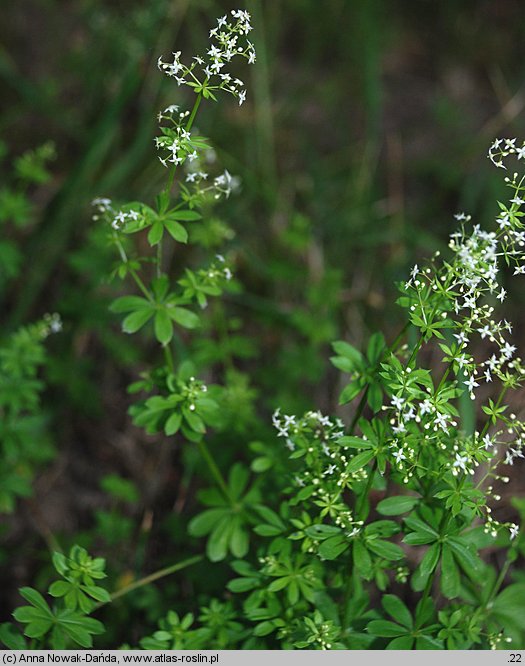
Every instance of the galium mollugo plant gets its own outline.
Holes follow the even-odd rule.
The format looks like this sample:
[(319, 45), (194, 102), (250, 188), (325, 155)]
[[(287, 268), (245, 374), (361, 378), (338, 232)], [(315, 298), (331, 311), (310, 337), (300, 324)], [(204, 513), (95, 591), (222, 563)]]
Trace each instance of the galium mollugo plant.
[[(524, 582), (511, 566), (525, 550), (518, 523), (497, 519), (500, 485), (509, 482), (505, 471), (523, 456), (525, 423), (510, 408), (505, 398), (521, 386), (525, 371), (511, 339), (512, 325), (495, 313), (507, 296), (501, 280), (506, 272), (525, 273), (524, 178), (507, 178), (512, 194), (497, 216), (493, 230), (484, 231), (464, 214), (457, 215), (460, 230), (452, 235), (447, 256), (434, 255), (423, 267), (415, 266), (400, 288), (399, 305), (407, 311), (407, 324), (390, 345), (378, 332), (371, 337), (364, 353), (344, 341), (334, 342), (333, 364), (350, 378), (339, 401), (352, 407), (350, 422), (312, 410), (300, 417), (278, 408), (273, 415), (276, 438), (253, 445), (255, 482), (243, 462), (223, 471), (208, 443), (211, 431), (229, 432), (224, 416), (224, 388), (199, 379), (194, 362), (175, 354), (186, 334), (202, 322), (202, 309), (232, 283), (232, 268), (221, 254), (196, 270), (188, 266), (174, 279), (169, 245), (176, 248), (199, 236), (191, 230), (202, 224), (218, 200), (229, 196), (237, 182), (227, 171), (212, 176), (206, 167), (212, 151), (207, 140), (195, 132), (194, 123), (202, 100), (216, 100), (222, 90), (244, 102), (244, 85), (228, 70), (235, 57), (255, 61), (249, 14), (236, 10), (219, 19), (206, 54), (185, 61), (177, 51), (170, 62), (158, 59), (161, 71), (196, 94), (190, 111), (171, 105), (160, 113), (159, 159), (168, 172), (166, 185), (152, 205), (141, 202), (118, 204), (106, 198), (95, 199), (96, 223), (105, 224), (118, 260), (112, 275), (130, 281), (135, 291), (115, 300), (112, 311), (123, 315), (122, 330), (152, 336), (162, 349), (129, 392), (142, 396), (129, 410), (136, 425), (198, 450), (216, 486), (199, 495), (206, 509), (190, 519), (187, 533), (196, 540), (206, 536), (206, 551), (135, 582), (109, 595), (60, 557), (54, 564), (66, 581), (49, 589), (71, 613), (87, 615), (143, 585), (200, 563), (205, 557), (231, 576), (222, 600), (208, 596), (201, 608), (181, 608), (177, 603), (139, 643), (144, 649), (261, 648), (310, 649), (452, 649), (522, 647), (525, 641)], [(84, 622), (85, 634), (54, 637), (48, 614), (64, 618), (39, 597), (24, 593), (44, 623), (35, 629), (32, 609), (14, 611), (17, 621), (26, 625), (26, 637), (47, 639), (53, 648), (71, 641), (86, 645), (102, 627)], [(513, 139), (495, 144), (488, 155), (498, 167), (512, 152), (521, 160), (525, 154)], [(479, 425), (472, 432), (462, 424), (459, 400), (465, 393), (479, 409)], [(425, 367), (428, 348), (439, 352), (443, 367)], [(144, 256), (134, 239), (144, 237), (151, 251)], [(495, 567), (493, 552), (506, 551), (504, 565)], [(5, 628), (1, 639), (14, 641), (12, 630)], [(525, 507), (515, 504), (523, 521)]]

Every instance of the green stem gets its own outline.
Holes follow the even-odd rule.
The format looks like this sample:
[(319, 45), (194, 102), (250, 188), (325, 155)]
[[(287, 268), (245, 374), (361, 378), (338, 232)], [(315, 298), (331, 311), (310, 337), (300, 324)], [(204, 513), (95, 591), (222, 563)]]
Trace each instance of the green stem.
[(164, 353), (167, 365), (171, 373), (174, 373), (174, 364), (173, 355), (171, 350), (168, 346), (164, 346)]
[(200, 105), (202, 99), (202, 95), (203, 94), (199, 93), (196, 99), (192, 110), (187, 123), (186, 125), (186, 129), (188, 132), (191, 128)]
[(158, 243), (157, 247), (156, 268), (156, 273), (158, 278), (161, 276), (162, 272), (162, 255), (163, 257), (162, 248), (162, 238), (161, 238)]
[(368, 384), (361, 398), (349, 428), (349, 435), (353, 434), (356, 426), (363, 412), (366, 405), (367, 398), (369, 390), (369, 386)]
[[(188, 567), (201, 561), (206, 557), (203, 555), (197, 555), (152, 573), (111, 594), (110, 603), (121, 597), (135, 590)], [(109, 602), (100, 602), (94, 607), (97, 609)]]
[[(194, 105), (185, 128), (188, 132), (191, 129), (201, 102), (203, 94), (199, 93), (195, 101)], [(168, 178), (168, 182), (164, 191), (167, 195), (170, 193), (173, 186), (177, 167), (174, 164), (170, 171)]]
[(396, 351), (403, 338), (405, 334), (408, 330), (410, 326), (410, 321), (407, 321), (390, 346), (389, 350), (393, 353)]
[(149, 301), (153, 301), (153, 297), (135, 270), (129, 267), (129, 271), (138, 287)]
[(234, 504), (225, 480), (208, 447), (202, 438), (198, 443), (199, 449), (208, 466), (209, 470), (226, 499), (232, 504)]
[[(504, 386), (501, 391), (498, 398), (494, 409), (497, 410), (501, 405), (501, 403), (506, 393), (507, 389), (508, 388)], [(491, 422), (491, 418), (489, 418), (486, 422), (482, 431), (480, 435), (480, 439), (482, 439), (486, 434), (490, 426)]]

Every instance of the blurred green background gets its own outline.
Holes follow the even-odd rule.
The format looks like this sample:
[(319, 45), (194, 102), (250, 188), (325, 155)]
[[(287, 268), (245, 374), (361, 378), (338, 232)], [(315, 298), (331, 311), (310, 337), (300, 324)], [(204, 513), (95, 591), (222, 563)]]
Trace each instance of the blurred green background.
[[(270, 437), (269, 414), (279, 404), (288, 413), (314, 407), (336, 413), (341, 380), (328, 363), (331, 340), (346, 339), (359, 347), (378, 328), (392, 341), (403, 322), (395, 303), (396, 286), (414, 262), (445, 246), (457, 211), (466, 210), (480, 223), (491, 222), (503, 193), (501, 178), (485, 157), (494, 136), (525, 136), (525, 9), (522, 0), (247, 0), (243, 7), (252, 12), (258, 64), (245, 73), (249, 100), (240, 109), (233, 99), (207, 105), (199, 116), (198, 129), (211, 138), (224, 165), (241, 179), (242, 191), (219, 209), (235, 236), (215, 221), (209, 238), (224, 239), (234, 257), (237, 277), (244, 288), (210, 310), (209, 330), (191, 341), (192, 352), (216, 381), (226, 374), (245, 410), (237, 419), (238, 451), (250, 441)], [(128, 511), (130, 521), (148, 521), (152, 510), (166, 518), (190, 485), (166, 442), (157, 445), (128, 423), (126, 386), (142, 366), (143, 349), (122, 335), (107, 306), (120, 287), (107, 281), (113, 259), (91, 215), (90, 202), (95, 196), (149, 201), (156, 194), (165, 175), (155, 156), (156, 113), (170, 103), (187, 103), (186, 94), (157, 72), (157, 56), (179, 50), (190, 55), (204, 49), (212, 20), (237, 4), (212, 0), (20, 0), (4, 0), (0, 9), (0, 137), (4, 145), (0, 199), (0, 307), (3, 335), (47, 312), (61, 312), (65, 332), (49, 341), (53, 360), (46, 369), (49, 388), (44, 398), (57, 455), (35, 480), (34, 497), (22, 501), (4, 524), (3, 563), (17, 551), (16, 565), (5, 566), (0, 582), (8, 611), (18, 586), (27, 582), (47, 556), (41, 543), (93, 528), (95, 515), (105, 503), (99, 487), (104, 474), (120, 474), (140, 488), (141, 503)], [(55, 144), (56, 159), (49, 165), (53, 178), (18, 195), (10, 177), (13, 158), (50, 140)], [(145, 556), (154, 559), (162, 547), (162, 535), (143, 545), (143, 530), (129, 547), (114, 543), (115, 555), (135, 570)], [(507, 314), (517, 323), (516, 336), (523, 349), (523, 291), (511, 283)]]

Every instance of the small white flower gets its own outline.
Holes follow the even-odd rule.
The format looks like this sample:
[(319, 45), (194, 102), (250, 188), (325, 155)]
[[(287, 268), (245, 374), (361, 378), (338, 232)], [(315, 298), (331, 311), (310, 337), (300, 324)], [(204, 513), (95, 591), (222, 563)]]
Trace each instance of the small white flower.
[(405, 399), (399, 396), (393, 396), (391, 402), (391, 403), (397, 410), (401, 410), (405, 401)]
[(475, 381), (475, 377), (472, 375), (468, 377), (467, 381), (463, 382), (467, 387), (468, 390), (470, 394), (472, 394), (475, 388), (479, 387), (479, 383)]
[(406, 458), (402, 449), (399, 449), (393, 453), (393, 455), (395, 459), (398, 464), (403, 460), (407, 459)]

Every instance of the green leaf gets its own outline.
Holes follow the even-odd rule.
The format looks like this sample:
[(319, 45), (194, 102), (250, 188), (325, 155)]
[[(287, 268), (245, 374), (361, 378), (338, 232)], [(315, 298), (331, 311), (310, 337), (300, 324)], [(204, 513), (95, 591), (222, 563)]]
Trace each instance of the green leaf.
[(196, 537), (200, 537), (206, 535), (214, 529), (218, 521), (224, 519), (225, 509), (221, 508), (210, 509), (203, 512), (193, 518), (190, 522), (188, 528), (189, 534)]
[(0, 642), (4, 644), (9, 650), (23, 650), (28, 649), (27, 644), (23, 637), (19, 634), (14, 625), (10, 623), (4, 623), (0, 625)]
[(175, 412), (170, 416), (166, 422), (164, 429), (166, 435), (169, 436), (174, 435), (179, 429), (181, 425), (182, 420), (182, 416), (179, 412)]
[(265, 621), (255, 626), (253, 632), (255, 636), (262, 637), (267, 635), (274, 631), (276, 627), (272, 621)]
[(364, 449), (370, 449), (373, 445), (368, 441), (362, 438), (354, 436), (344, 436), (338, 439), (336, 443), (341, 446), (353, 448)]
[(71, 591), (72, 586), (70, 582), (64, 581), (54, 581), (49, 588), (49, 594), (54, 597), (60, 597), (64, 596)]
[(403, 559), (405, 556), (404, 551), (396, 544), (380, 539), (369, 539), (367, 542), (368, 549), (383, 558), (392, 561)]
[(150, 245), (153, 246), (158, 244), (162, 238), (164, 230), (163, 224), (160, 220), (156, 220), (153, 224), (148, 233), (147, 239)]
[(237, 500), (241, 497), (247, 486), (249, 478), (249, 471), (245, 466), (240, 463), (235, 463), (230, 471), (228, 479), (228, 483), (232, 499)]
[(450, 548), (445, 542), (442, 549), (441, 572), (440, 586), (443, 594), (449, 599), (454, 599), (459, 595), (460, 589), (460, 574)]
[(419, 636), (416, 640), (416, 650), (443, 650), (443, 642), (430, 636), (425, 635)]
[(58, 573), (62, 576), (66, 575), (68, 570), (67, 560), (64, 554), (57, 552), (53, 552), (52, 559), (53, 565)]
[(354, 366), (353, 362), (349, 359), (344, 357), (338, 356), (330, 357), (330, 361), (334, 367), (343, 372), (349, 374), (354, 371)]
[(156, 310), (154, 324), (155, 335), (158, 341), (165, 346), (169, 343), (173, 335), (173, 326), (169, 316), (165, 309)]
[(349, 548), (349, 545), (343, 536), (334, 536), (322, 541), (319, 547), (319, 555), (326, 560), (334, 560)]
[(430, 534), (421, 532), (411, 532), (403, 538), (403, 542), (409, 545), (426, 545), (432, 543), (436, 541), (436, 537)]
[(258, 505), (254, 507), (258, 514), (268, 523), (280, 529), (280, 530), (284, 530), (286, 527), (284, 523), (276, 512), (264, 505)]
[(232, 528), (229, 543), (229, 547), (232, 554), (236, 557), (242, 558), (247, 554), (249, 547), (249, 540), (247, 532), (242, 528), (240, 524), (238, 524)]
[(420, 574), (422, 578), (427, 579), (432, 573), (436, 567), (439, 560), (441, 549), (441, 543), (436, 543), (429, 547), (418, 568)]
[(392, 618), (410, 629), (413, 625), (412, 615), (404, 603), (396, 596), (391, 594), (387, 594), (382, 597), (381, 602), (385, 610)]
[(137, 296), (124, 296), (115, 300), (108, 308), (113, 312), (118, 313), (128, 312), (150, 308), (150, 302), (145, 298)]
[(279, 528), (272, 525), (261, 524), (254, 527), (254, 532), (259, 535), (265, 537), (273, 537), (281, 534), (283, 530)]
[(169, 317), (177, 323), (185, 328), (192, 329), (198, 327), (200, 323), (200, 319), (196, 314), (189, 310), (185, 308), (179, 307), (168, 308)]
[(45, 613), (50, 615), (51, 613), (50, 609), (47, 603), (41, 594), (36, 590), (32, 588), (28, 587), (24, 587), (19, 590), (20, 595), (27, 601), (35, 607), (39, 609)]
[(422, 532), (432, 536), (436, 539), (440, 536), (437, 531), (426, 523), (420, 519), (413, 515), (404, 518), (405, 524), (413, 530), (418, 532)]
[(222, 518), (215, 526), (207, 543), (207, 555), (212, 562), (217, 562), (222, 560), (226, 557), (230, 535), (230, 517), (229, 515)]
[(187, 243), (188, 238), (188, 234), (185, 228), (180, 224), (173, 220), (169, 219), (164, 221), (164, 225), (166, 229), (173, 239), (181, 243)]
[(319, 524), (315, 524), (306, 528), (305, 533), (312, 538), (318, 540), (323, 540), (333, 536), (341, 533), (341, 528), (331, 525)]
[(44, 619), (52, 619), (52, 615), (50, 611), (45, 611), (41, 609), (36, 608), (33, 606), (19, 606), (13, 613), (13, 617), (18, 621), (22, 623), (28, 623)]
[(289, 585), (292, 580), (290, 576), (285, 576), (274, 579), (268, 586), (268, 591), (272, 592), (276, 592), (281, 590), (285, 588)]
[(406, 496), (392, 496), (380, 501), (377, 506), (377, 511), (383, 515), (399, 515), (413, 509), (419, 501), (420, 497)]
[(369, 462), (373, 459), (374, 455), (373, 451), (368, 450), (360, 453), (353, 457), (347, 466), (346, 472), (353, 473), (359, 470), (365, 466)]
[(97, 620), (80, 615), (74, 611), (66, 610), (61, 612), (58, 618), (60, 627), (76, 642), (83, 647), (92, 647), (92, 642), (91, 634), (100, 634), (104, 632), (104, 625)]
[(505, 622), (510, 619), (518, 625), (523, 633), (525, 629), (525, 607), (524, 603), (525, 595), (525, 582), (512, 584), (505, 588), (496, 598), (493, 603), (492, 609), (492, 613)]
[(345, 387), (341, 393), (339, 399), (339, 404), (342, 405), (352, 401), (361, 391), (363, 389), (363, 385), (359, 382), (352, 382)]
[(332, 343), (332, 347), (337, 355), (344, 357), (351, 361), (353, 365), (353, 369), (358, 369), (362, 367), (364, 360), (362, 354), (357, 349), (346, 342), (342, 341), (337, 341)]
[(482, 569), (483, 565), (476, 552), (473, 546), (459, 537), (449, 537), (448, 542), (454, 553), (455, 558), (468, 576), (475, 580), (475, 577), (479, 574)]
[(390, 641), (386, 647), (387, 650), (411, 650), (413, 646), (414, 640), (415, 639), (411, 636), (406, 635), (395, 638), (391, 641)]
[(85, 590), (86, 594), (87, 594), (94, 599), (99, 602), (105, 603), (109, 603), (111, 600), (111, 595), (106, 589), (99, 586), (88, 586)]
[(382, 637), (396, 637), (405, 635), (407, 632), (406, 628), (392, 622), (385, 620), (374, 620), (369, 622), (366, 628), (369, 633), (375, 636)]
[(353, 542), (353, 558), (355, 566), (360, 575), (367, 580), (371, 579), (372, 573), (372, 561), (368, 551), (361, 541), (357, 540)]
[(380, 359), (386, 346), (385, 338), (382, 333), (378, 332), (372, 335), (369, 342), (367, 349), (367, 357), (369, 361), (372, 365), (376, 365)]
[(258, 586), (258, 579), (253, 577), (247, 577), (245, 578), (237, 578), (232, 580), (228, 582), (227, 587), (229, 590), (235, 593), (242, 593), (250, 591), (254, 589)]
[(138, 310), (130, 314), (123, 320), (122, 324), (122, 328), (124, 332), (130, 334), (134, 333), (140, 329), (153, 317), (154, 311), (153, 309), (149, 308), (150, 309)]
[(38, 619), (31, 622), (25, 627), (24, 631), (24, 635), (30, 638), (40, 638), (48, 632), (52, 626), (53, 622), (51, 618), (41, 618), (43, 619)]

